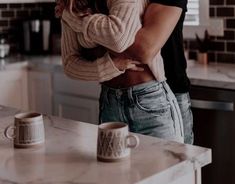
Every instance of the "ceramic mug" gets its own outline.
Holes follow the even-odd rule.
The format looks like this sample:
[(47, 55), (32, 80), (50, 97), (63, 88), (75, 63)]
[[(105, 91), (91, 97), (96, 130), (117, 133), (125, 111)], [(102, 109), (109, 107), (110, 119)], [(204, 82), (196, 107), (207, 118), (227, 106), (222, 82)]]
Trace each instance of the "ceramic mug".
[(98, 130), (97, 149), (97, 159), (100, 161), (108, 161), (106, 162), (119, 161), (127, 158), (130, 156), (130, 152), (131, 148), (135, 148), (138, 147), (139, 143), (139, 139), (136, 135), (132, 135), (129, 133), (129, 129), (127, 124), (119, 122), (111, 122), (107, 123), (104, 123), (98, 126)]
[[(27, 113), (22, 113), (15, 115), (14, 120), (14, 125), (10, 125), (5, 129), (4, 133), (5, 137), (11, 140), (13, 140), (14, 146), (14, 147), (19, 148), (27, 148), (32, 147), (39, 146), (43, 144), (45, 140), (45, 136), (43, 118), (42, 114), (34, 112), (25, 112)], [(9, 132), (13, 129), (13, 133), (10, 136)]]

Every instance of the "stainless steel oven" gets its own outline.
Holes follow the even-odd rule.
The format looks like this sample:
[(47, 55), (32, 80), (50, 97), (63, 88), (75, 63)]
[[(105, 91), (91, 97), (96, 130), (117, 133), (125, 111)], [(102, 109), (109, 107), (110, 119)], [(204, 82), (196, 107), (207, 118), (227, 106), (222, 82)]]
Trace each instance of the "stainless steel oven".
[(195, 86), (192, 86), (190, 94), (192, 99), (192, 107), (194, 118), (195, 145), (212, 148), (212, 164), (209, 165), (202, 169), (202, 184), (235, 184), (235, 112), (234, 108), (235, 100), (235, 90), (228, 90)]

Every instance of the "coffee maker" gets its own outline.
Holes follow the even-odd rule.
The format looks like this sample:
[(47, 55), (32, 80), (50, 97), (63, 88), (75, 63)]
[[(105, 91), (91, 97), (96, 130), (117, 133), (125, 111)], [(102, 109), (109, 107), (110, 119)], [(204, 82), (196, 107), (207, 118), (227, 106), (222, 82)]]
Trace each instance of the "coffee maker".
[(23, 31), (22, 52), (25, 54), (42, 54), (49, 53), (50, 49), (50, 34), (51, 24), (50, 20), (43, 20), (35, 19), (33, 20), (28, 20), (23, 22)]

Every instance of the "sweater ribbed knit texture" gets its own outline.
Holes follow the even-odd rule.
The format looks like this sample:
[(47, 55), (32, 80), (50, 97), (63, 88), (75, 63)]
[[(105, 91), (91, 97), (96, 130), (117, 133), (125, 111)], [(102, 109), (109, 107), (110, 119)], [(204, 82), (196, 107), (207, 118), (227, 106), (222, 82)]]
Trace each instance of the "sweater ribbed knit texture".
[[(148, 2), (147, 0), (108, 0), (107, 3), (109, 10), (109, 15), (97, 14), (89, 15), (83, 18), (73, 16), (69, 12), (65, 11), (63, 12), (62, 21), (62, 57), (65, 73), (71, 77), (84, 80), (97, 80), (101, 82), (109, 80), (123, 73), (125, 71), (119, 71), (114, 65), (108, 53), (108, 52), (102, 57), (92, 62), (84, 60), (79, 54), (79, 48), (83, 47), (88, 48), (93, 48), (98, 44), (116, 52), (122, 52), (134, 43), (136, 33), (141, 27), (141, 19)], [(165, 80), (163, 63), (161, 55), (157, 54), (153, 62), (149, 66), (155, 77), (158, 81)]]

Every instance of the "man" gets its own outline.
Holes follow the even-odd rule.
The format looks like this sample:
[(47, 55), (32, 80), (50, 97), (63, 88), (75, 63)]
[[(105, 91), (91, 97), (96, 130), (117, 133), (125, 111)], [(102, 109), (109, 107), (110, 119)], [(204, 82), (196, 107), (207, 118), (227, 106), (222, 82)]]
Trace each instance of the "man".
[(150, 4), (147, 9), (145, 13), (143, 22), (143, 26), (138, 32), (136, 36), (135, 43), (129, 48), (124, 52), (120, 54), (115, 53), (113, 57), (128, 58), (134, 59), (140, 61), (145, 64), (152, 61), (162, 47), (162, 54), (164, 61), (166, 76), (168, 80), (167, 81), (175, 94), (177, 98), (179, 105), (181, 109), (181, 113), (183, 117), (184, 125), (185, 139), (185, 143), (193, 144), (192, 123), (192, 114), (190, 108), (190, 101), (188, 93), (189, 87), (189, 82), (188, 78), (186, 74), (186, 61), (184, 56), (182, 31), (185, 14), (186, 10), (187, 0), (178, 0), (174, 1), (170, 0), (150, 0)]
[(189, 94), (189, 89), (190, 83), (186, 73), (186, 60), (184, 55), (183, 40), (183, 35), (182, 31), (183, 27), (183, 22), (185, 17), (185, 13), (187, 9), (187, 0), (150, 0), (151, 3), (148, 7), (144, 16), (143, 27), (137, 34), (134, 44), (123, 53), (122, 52), (122, 56), (130, 57), (142, 61), (147, 61), (152, 59), (160, 49), (164, 62), (165, 72), (167, 79), (167, 81), (175, 95), (179, 104), (183, 120), (184, 126), (185, 143), (193, 144), (193, 119), (191, 110), (191, 106)]

